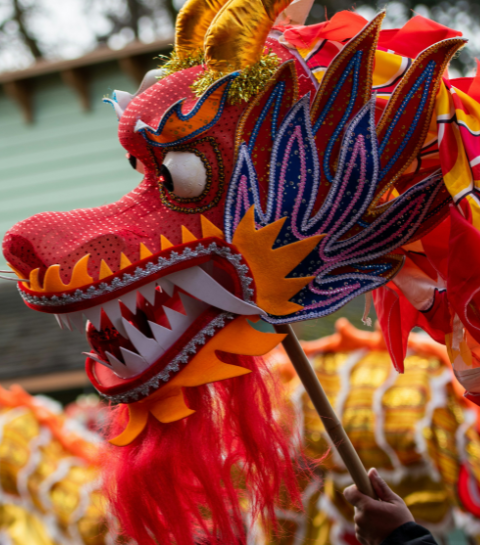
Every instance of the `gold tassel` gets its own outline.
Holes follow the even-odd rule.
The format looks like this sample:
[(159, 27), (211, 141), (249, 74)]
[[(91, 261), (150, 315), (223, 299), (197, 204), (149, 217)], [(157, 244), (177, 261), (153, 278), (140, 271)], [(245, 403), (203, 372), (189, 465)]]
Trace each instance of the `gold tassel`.
[(198, 56), (199, 51), (203, 51), (204, 38), (211, 23), (217, 14), (229, 0), (188, 0), (181, 9), (177, 17), (176, 23), (175, 40), (175, 49), (176, 57), (181, 61), (189, 58)]
[(230, 0), (216, 16), (209, 27), (204, 39), (205, 55), (205, 61), (209, 69), (217, 73), (227, 73), (247, 67), (260, 61), (268, 34), (279, 14), (290, 4), (292, 0)]

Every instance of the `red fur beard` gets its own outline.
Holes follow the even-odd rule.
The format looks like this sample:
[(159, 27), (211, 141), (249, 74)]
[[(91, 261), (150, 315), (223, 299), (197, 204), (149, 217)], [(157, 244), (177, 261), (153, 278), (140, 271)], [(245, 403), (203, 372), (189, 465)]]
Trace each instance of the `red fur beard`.
[[(251, 369), (251, 374), (205, 386), (185, 389), (187, 404), (197, 412), (187, 418), (168, 424), (162, 424), (150, 415), (147, 427), (135, 441), (126, 447), (109, 447), (104, 459), (104, 479), (106, 495), (126, 534), (142, 545), (159, 544), (191, 545), (203, 543), (242, 544), (246, 541), (246, 523), (240, 509), (242, 499), (249, 502), (250, 521), (262, 516), (270, 528), (276, 528), (275, 507), (290, 501), (300, 507), (301, 501), (289, 450), (290, 423), (285, 421), (286, 410), (282, 407), (283, 422), (278, 422), (273, 415), (277, 405), (272, 399), (279, 399), (277, 384), (261, 358), (222, 354), (221, 359), (228, 363)], [(113, 438), (123, 429), (127, 410), (126, 404), (112, 409), (109, 433)]]

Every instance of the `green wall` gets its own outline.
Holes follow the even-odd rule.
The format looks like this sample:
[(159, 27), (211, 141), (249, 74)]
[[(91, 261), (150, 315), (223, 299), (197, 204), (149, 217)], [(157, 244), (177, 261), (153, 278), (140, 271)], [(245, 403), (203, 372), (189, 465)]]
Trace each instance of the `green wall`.
[[(82, 111), (80, 101), (73, 89), (63, 84), (59, 74), (36, 78), (34, 85), (33, 99), (35, 120), (33, 124), (26, 124), (16, 103), (0, 90), (0, 238), (15, 223), (36, 213), (47, 211), (65, 211), (75, 208), (92, 207), (115, 201), (138, 184), (142, 176), (131, 168), (117, 139), (117, 118), (111, 106), (102, 102), (102, 98), (117, 89), (134, 93), (137, 86), (112, 62), (89, 68), (92, 108), (90, 112)], [(3, 254), (0, 258), (0, 268), (6, 268)]]

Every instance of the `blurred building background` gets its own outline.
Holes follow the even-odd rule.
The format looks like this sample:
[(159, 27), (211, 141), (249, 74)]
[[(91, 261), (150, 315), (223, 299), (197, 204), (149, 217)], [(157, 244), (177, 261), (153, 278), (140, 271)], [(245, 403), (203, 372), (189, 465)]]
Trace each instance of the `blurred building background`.
[[(0, 238), (15, 223), (38, 212), (96, 206), (116, 200), (140, 182), (140, 175), (131, 169), (116, 136), (116, 117), (110, 106), (102, 104), (102, 98), (119, 89), (133, 93), (146, 71), (160, 64), (158, 56), (168, 54), (173, 40), (173, 24), (182, 0), (26, 0), (0, 0)], [(24, 306), (13, 283), (0, 281), (0, 384), (20, 383), (31, 393), (46, 393), (65, 403), (91, 388), (83, 371), (83, 357), (80, 353), (89, 348), (82, 335), (60, 330), (53, 316), (37, 314)], [(453, 70), (459, 75), (471, 74), (475, 66), (474, 58), (480, 48), (480, 0), (443, 1), (427, 0), (420, 4), (414, 0), (389, 2), (385, 27), (401, 26), (416, 12), (462, 31), (472, 44), (455, 59)], [(358, 327), (364, 327), (361, 321), (364, 305), (363, 296), (329, 318), (296, 325), (301, 338), (313, 338), (332, 333), (335, 319), (344, 315)], [(316, 0), (307, 23), (318, 23), (342, 9), (355, 9), (368, 19), (385, 4), (374, 0), (354, 3), (350, 0)], [(0, 256), (0, 268), (5, 268), (4, 258)]]
[[(120, 50), (112, 50), (105, 45), (78, 59), (36, 63), (22, 70), (0, 74), (0, 163), (0, 237), (15, 223), (38, 212), (96, 206), (115, 201), (139, 183), (141, 175), (132, 169), (116, 137), (117, 118), (111, 107), (101, 101), (116, 88), (134, 93), (145, 72), (158, 65), (157, 55), (168, 51), (170, 38), (146, 44), (135, 42)], [(0, 384), (19, 383), (32, 393), (47, 393), (66, 403), (90, 387), (83, 368), (81, 352), (88, 349), (86, 341), (80, 334), (60, 330), (54, 317), (30, 311), (19, 297), (15, 283), (0, 282)], [(0, 268), (5, 268), (4, 258)]]

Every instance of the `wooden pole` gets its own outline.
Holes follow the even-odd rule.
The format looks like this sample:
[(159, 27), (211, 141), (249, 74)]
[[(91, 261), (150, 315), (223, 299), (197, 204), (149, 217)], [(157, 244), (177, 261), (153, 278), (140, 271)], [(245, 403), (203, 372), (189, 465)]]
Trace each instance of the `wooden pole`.
[(278, 324), (274, 326), (277, 333), (288, 334), (282, 343), (314, 406), (323, 423), (326, 431), (331, 439), (358, 489), (364, 494), (377, 499), (365, 468), (330, 403), (315, 373), (292, 328), (289, 324)]

